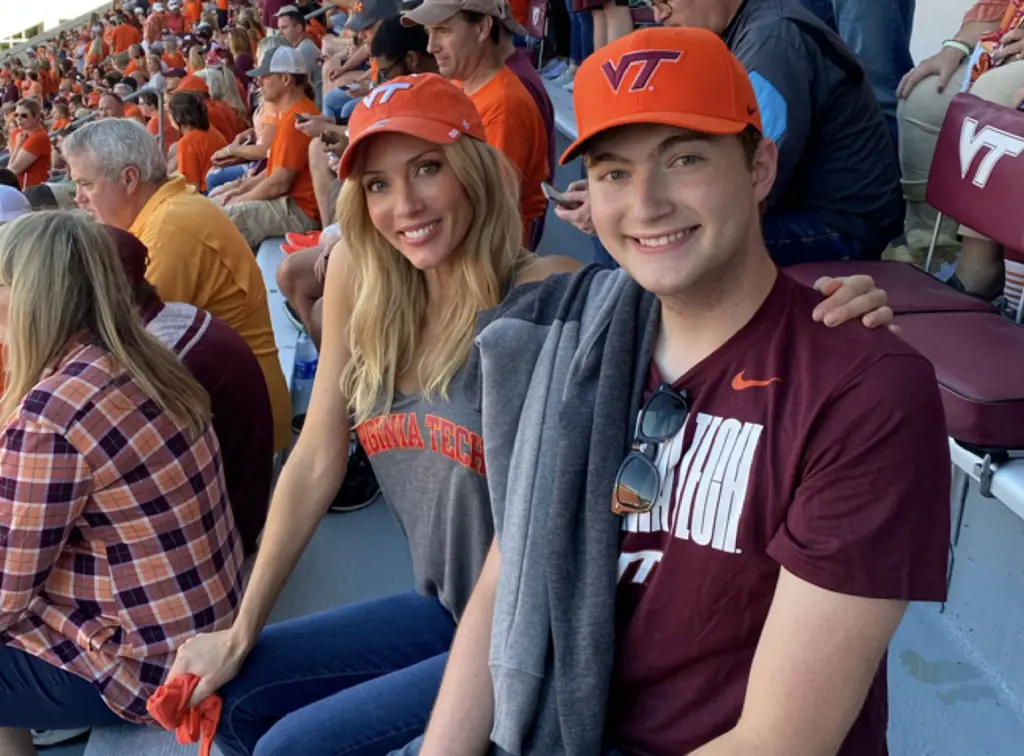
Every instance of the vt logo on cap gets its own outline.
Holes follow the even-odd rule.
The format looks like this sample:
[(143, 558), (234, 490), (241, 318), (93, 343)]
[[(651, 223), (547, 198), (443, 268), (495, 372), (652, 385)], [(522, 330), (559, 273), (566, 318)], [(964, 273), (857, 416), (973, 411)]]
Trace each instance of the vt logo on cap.
[(704, 29), (655, 27), (639, 30), (600, 48), (580, 65), (575, 79), (574, 102), (577, 125), (577, 139), (561, 158), (562, 165), (571, 161), (590, 139), (613, 128), (632, 125), (657, 124), (712, 135), (737, 135), (750, 126), (762, 132), (758, 103), (747, 72), (719, 37)]
[(366, 138), (384, 133), (399, 133), (439, 145), (448, 144), (465, 137), (486, 141), (486, 134), (479, 114), (472, 102), (461, 89), (437, 74), (418, 74), (396, 78), (375, 88), (358, 103), (350, 118), (348, 126), (349, 143), (339, 165), (338, 175), (343, 181), (352, 171), (358, 154)]
[(642, 66), (635, 76), (629, 91), (642, 91), (646, 88), (660, 65), (664, 62), (676, 62), (683, 56), (683, 51), (661, 50), (644, 50), (623, 54), (616, 64), (608, 60), (602, 64), (601, 68), (614, 92), (618, 93), (626, 74), (635, 63), (641, 63)]
[(393, 81), (378, 86), (373, 89), (363, 98), (362, 102), (367, 108), (371, 108), (378, 102), (382, 105), (387, 104), (392, 98), (396, 92), (411, 89), (414, 84), (409, 81)]

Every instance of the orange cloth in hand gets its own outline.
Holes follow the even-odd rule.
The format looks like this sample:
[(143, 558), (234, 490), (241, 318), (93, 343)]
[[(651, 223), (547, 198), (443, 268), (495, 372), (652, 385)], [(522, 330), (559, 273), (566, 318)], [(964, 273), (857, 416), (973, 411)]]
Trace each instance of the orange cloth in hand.
[(174, 677), (154, 692), (147, 702), (147, 710), (157, 723), (168, 730), (176, 730), (178, 743), (185, 745), (200, 742), (199, 756), (210, 756), (216, 732), (222, 712), (222, 699), (216, 695), (211, 695), (196, 707), (189, 708), (188, 703), (200, 679), (196, 675), (187, 674)]

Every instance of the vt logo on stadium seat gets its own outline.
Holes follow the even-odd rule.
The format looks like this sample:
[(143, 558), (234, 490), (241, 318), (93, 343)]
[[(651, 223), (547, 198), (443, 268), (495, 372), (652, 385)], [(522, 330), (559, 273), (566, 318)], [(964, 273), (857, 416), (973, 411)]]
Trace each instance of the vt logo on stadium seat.
[(989, 152), (980, 162), (971, 183), (981, 189), (985, 188), (997, 164), (1004, 156), (1019, 157), (1024, 151), (1024, 139), (1013, 134), (991, 126), (985, 126), (979, 133), (977, 119), (965, 117), (962, 125), (959, 149), (961, 169), (961, 177), (966, 179), (974, 160), (983, 147), (989, 147)]
[(625, 53), (616, 64), (606, 61), (601, 68), (613, 90), (617, 95), (629, 69), (637, 63), (641, 64), (628, 91), (634, 92), (643, 91), (647, 87), (660, 65), (664, 62), (677, 62), (683, 55), (683, 51), (673, 50), (643, 50)]

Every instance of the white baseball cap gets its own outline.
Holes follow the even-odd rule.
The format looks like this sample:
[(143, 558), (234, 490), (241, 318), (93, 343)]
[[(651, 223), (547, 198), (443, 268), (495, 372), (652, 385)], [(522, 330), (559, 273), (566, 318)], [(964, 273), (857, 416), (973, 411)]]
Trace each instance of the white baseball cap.
[(310, 75), (309, 67), (302, 55), (295, 47), (279, 47), (265, 55), (260, 66), (249, 71), (248, 76), (255, 78), (276, 74)]
[(161, 2), (157, 2), (153, 4), (152, 9), (153, 11), (160, 12), (164, 11), (164, 6)]
[(10, 222), (30, 212), (31, 207), (27, 198), (19, 191), (7, 185), (0, 185), (0, 224)]

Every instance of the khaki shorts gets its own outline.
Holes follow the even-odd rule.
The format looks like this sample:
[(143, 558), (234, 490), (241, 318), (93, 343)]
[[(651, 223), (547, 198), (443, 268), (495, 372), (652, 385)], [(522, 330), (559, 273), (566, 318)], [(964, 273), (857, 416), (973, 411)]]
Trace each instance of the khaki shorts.
[(257, 249), (263, 241), (269, 238), (283, 237), (288, 232), (306, 233), (316, 229), (319, 225), (300, 208), (291, 197), (280, 197), (270, 200), (249, 201), (228, 205), (224, 210), (240, 231), (253, 250)]

